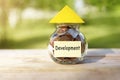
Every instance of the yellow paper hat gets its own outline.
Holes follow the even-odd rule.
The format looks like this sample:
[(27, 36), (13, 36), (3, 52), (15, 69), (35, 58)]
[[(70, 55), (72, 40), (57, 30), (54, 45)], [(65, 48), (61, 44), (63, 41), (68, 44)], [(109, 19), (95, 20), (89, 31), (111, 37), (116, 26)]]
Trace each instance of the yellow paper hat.
[(72, 9), (67, 6), (66, 6), (59, 12), (58, 13), (53, 19), (51, 19), (49, 23), (84, 23), (84, 21), (80, 18), (81, 17), (77, 15)]

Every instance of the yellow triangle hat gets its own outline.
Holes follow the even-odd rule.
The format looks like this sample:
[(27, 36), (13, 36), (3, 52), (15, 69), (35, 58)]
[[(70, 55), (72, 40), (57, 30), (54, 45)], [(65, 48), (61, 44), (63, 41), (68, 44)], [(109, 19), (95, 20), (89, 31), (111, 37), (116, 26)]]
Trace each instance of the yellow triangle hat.
[(51, 19), (49, 23), (84, 23), (84, 21), (79, 17), (81, 16), (79, 16), (70, 8), (66, 5), (63, 9), (59, 12), (58, 13), (53, 19)]

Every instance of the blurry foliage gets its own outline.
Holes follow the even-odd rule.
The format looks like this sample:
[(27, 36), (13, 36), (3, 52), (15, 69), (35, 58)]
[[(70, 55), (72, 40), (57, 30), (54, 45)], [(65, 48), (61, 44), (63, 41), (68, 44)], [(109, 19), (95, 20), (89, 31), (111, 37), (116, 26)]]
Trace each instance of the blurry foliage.
[[(50, 20), (35, 20), (31, 21), (27, 20), (20, 22), (20, 18), (19, 20), (20, 24), (20, 27), (18, 27), (18, 24), (13, 30), (8, 24), (8, 16), (10, 9), (15, 8), (17, 9), (15, 10), (19, 10), (19, 17), (21, 16), (21, 13), (25, 8), (30, 7), (37, 9), (46, 10), (57, 11), (64, 7), (65, 5), (69, 5), (70, 7), (74, 7), (75, 4), (74, 3), (75, 0), (0, 0), (0, 48), (41, 48), (46, 48), (48, 44), (47, 44), (49, 40), (50, 36), (55, 29), (56, 28), (52, 27), (54, 25), (48, 24), (48, 21)], [(118, 37), (120, 34), (120, 29), (119, 24), (120, 26), (119, 20), (120, 22), (120, 16), (118, 16), (120, 13), (119, 8), (120, 10), (120, 7), (118, 7), (118, 12), (112, 13), (109, 12), (109, 16), (108, 13), (108, 11), (115, 12), (113, 11), (115, 7), (120, 5), (120, 0), (84, 0), (86, 5), (91, 5), (98, 8), (100, 11), (101, 12), (105, 12), (103, 11), (107, 12), (103, 14), (104, 16), (101, 15), (101, 17), (98, 13), (94, 13), (97, 15), (97, 17), (88, 18), (87, 16), (86, 21), (86, 23), (89, 23), (86, 25), (82, 25), (81, 30), (86, 35), (89, 45), (90, 48), (114, 48), (112, 47), (120, 48), (119, 37)], [(11, 36), (8, 31), (11, 31), (12, 36), (12, 40), (11, 38), (9, 39), (6, 37)], [(96, 16), (94, 14), (92, 15)], [(47, 27), (46, 29), (44, 28)], [(97, 35), (96, 33), (97, 31)]]
[(56, 10), (60, 9), (67, 4), (72, 4), (73, 2), (73, 0), (31, 0), (32, 3), (31, 4), (32, 7), (44, 9), (49, 10)]
[(9, 46), (9, 42), (10, 40), (8, 39), (8, 35), (9, 35), (8, 31), (10, 31), (10, 27), (8, 23), (9, 12), (12, 11), (10, 10), (15, 8), (19, 13), (18, 14), (19, 16), (17, 17), (19, 17), (17, 22), (17, 26), (21, 24), (21, 14), (24, 9), (28, 7), (30, 7), (43, 10), (53, 10), (51, 11), (55, 10), (59, 10), (60, 9), (67, 4), (71, 5), (72, 7), (73, 3), (73, 0), (0, 0), (0, 48), (7, 48)]
[(33, 7), (38, 9), (49, 10), (59, 10), (60, 9), (67, 4), (71, 5), (72, 7), (73, 3), (73, 0), (10, 0), (11, 7), (16, 8), (23, 9), (27, 7)]
[(104, 11), (102, 10), (107, 11), (112, 11), (114, 8), (115, 7), (120, 5), (120, 0), (85, 0), (86, 4), (88, 4), (99, 8), (100, 12), (101, 10)]
[(23, 9), (27, 7), (29, 5), (30, 1), (31, 0), (10, 0), (10, 7), (12, 8), (16, 8)]

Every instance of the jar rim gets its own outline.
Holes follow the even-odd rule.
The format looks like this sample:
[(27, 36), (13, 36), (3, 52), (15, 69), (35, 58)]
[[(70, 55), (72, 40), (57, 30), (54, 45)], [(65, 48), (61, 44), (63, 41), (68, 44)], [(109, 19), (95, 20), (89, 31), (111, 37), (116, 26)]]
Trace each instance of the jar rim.
[(76, 23), (77, 24), (69, 23), (65, 24), (67, 23), (59, 23), (61, 24), (57, 24), (57, 28), (62, 27), (70, 27), (79, 28), (80, 24)]

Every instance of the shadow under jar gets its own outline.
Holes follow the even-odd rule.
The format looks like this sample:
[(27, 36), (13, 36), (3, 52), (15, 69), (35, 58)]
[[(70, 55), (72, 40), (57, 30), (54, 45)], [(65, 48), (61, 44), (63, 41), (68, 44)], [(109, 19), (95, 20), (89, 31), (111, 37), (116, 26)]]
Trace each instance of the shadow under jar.
[[(52, 35), (50, 39), (49, 46), (48, 45), (48, 50), (50, 55), (53, 60), (54, 61), (61, 64), (76, 64), (81, 63), (84, 59), (85, 56), (87, 52), (86, 51), (87, 47), (87, 43), (85, 38), (83, 34), (80, 32), (79, 31), (79, 24), (57, 24), (57, 26), (56, 30)], [(75, 41), (73, 42), (78, 41), (82, 42), (80, 43), (82, 44), (78, 44), (82, 47), (80, 49), (82, 50), (79, 50), (79, 54), (82, 56), (78, 57), (55, 57), (54, 54), (55, 54), (54, 51), (55, 53), (54, 49), (55, 51), (54, 46), (55, 41), (67, 41), (65, 42), (70, 41)]]

